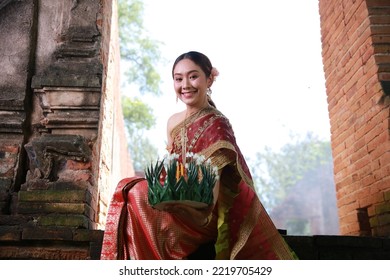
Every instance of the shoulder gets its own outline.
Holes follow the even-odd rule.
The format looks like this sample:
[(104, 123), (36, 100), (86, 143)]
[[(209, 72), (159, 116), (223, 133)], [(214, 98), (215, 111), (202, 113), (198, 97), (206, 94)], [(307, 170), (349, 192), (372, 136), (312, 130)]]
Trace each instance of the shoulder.
[(167, 124), (167, 128), (169, 132), (170, 131), (176, 126), (183, 120), (185, 115), (185, 111), (181, 111), (181, 112), (176, 113), (172, 115), (168, 118)]
[(230, 129), (232, 129), (232, 127), (228, 118), (220, 111), (216, 109), (214, 109), (214, 115), (216, 119), (216, 122), (229, 128)]

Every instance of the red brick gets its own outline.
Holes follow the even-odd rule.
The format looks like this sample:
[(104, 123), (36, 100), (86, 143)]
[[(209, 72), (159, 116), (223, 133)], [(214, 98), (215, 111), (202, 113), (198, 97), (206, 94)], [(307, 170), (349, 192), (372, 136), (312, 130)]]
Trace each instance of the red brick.
[[(372, 152), (373, 150), (377, 149), (377, 147), (382, 145), (382, 143), (384, 143), (388, 141), (388, 132), (386, 131), (384, 131), (378, 126), (367, 134), (367, 142), (368, 142), (367, 146), (368, 152)], [(368, 140), (372, 137), (373, 137), (371, 141)]]
[(339, 216), (342, 217), (354, 212), (355, 211), (359, 208), (359, 205), (357, 201), (355, 201), (349, 204), (343, 205), (340, 207), (339, 208)]
[(0, 150), (5, 152), (7, 153), (14, 154), (18, 154), (20, 149), (20, 145), (10, 145), (6, 144), (8, 145), (4, 145), (0, 147)]
[(67, 169), (74, 170), (86, 170), (91, 168), (91, 162), (83, 162), (71, 160), (67, 160), (65, 168)]
[(384, 196), (382, 192), (373, 193), (371, 192), (369, 196), (366, 197), (359, 200), (360, 208), (364, 208), (374, 204), (383, 202), (384, 200)]
[[(376, 182), (372, 184), (371, 191), (372, 189), (372, 194), (379, 193), (383, 196), (383, 192), (389, 189), (390, 183), (390, 178), (389, 176), (385, 178), (384, 178), (379, 181)], [(383, 197), (382, 202), (384, 199)], [(378, 202), (380, 202), (379, 200)]]
[(375, 177), (373, 175), (369, 175), (367, 176), (363, 178), (362, 178), (361, 182), (364, 187), (367, 187), (371, 185), (375, 182)]

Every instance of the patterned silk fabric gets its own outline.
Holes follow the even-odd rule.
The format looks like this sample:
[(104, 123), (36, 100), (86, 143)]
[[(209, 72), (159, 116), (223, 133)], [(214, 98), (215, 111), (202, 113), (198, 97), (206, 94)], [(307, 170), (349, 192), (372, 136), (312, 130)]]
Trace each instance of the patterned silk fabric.
[(209, 107), (198, 112), (177, 125), (172, 131), (173, 144), (168, 151), (181, 155), (187, 152), (202, 154), (222, 171), (220, 179), (221, 184), (217, 202), (212, 213), (210, 222), (204, 227), (195, 226), (189, 222), (181, 220), (173, 214), (155, 209), (150, 206), (147, 199), (148, 186), (145, 178), (126, 178), (119, 183), (112, 199), (108, 213), (102, 249), (101, 259), (185, 259), (203, 244), (212, 242), (215, 246), (216, 259), (294, 259), (295, 255), (290, 249), (275, 227), (254, 191), (252, 179), (247, 165), (237, 145), (232, 128), (227, 118), (216, 109)]

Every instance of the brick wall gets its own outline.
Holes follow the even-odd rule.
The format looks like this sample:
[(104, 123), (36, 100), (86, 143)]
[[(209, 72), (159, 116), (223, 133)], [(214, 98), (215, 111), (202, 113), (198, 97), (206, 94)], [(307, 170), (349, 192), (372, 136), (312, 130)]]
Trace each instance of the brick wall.
[[(385, 72), (390, 61), (388, 56), (390, 31), (389, 24), (389, 1), (367, 1), (363, 0), (347, 1), (328, 0), (319, 2), (323, 51), (323, 59), (331, 127), (331, 138), (334, 162), (334, 172), (337, 196), (341, 235), (359, 235), (390, 236), (390, 165), (389, 122), (389, 107), (383, 81), (386, 75), (379, 76), (380, 71)], [(381, 53), (387, 49), (387, 56)], [(378, 31), (386, 34), (378, 35)]]

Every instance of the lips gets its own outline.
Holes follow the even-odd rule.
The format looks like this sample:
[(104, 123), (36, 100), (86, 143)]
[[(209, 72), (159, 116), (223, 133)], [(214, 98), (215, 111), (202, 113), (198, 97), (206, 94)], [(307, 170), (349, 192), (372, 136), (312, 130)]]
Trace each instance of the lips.
[(188, 98), (194, 96), (192, 95), (196, 94), (196, 91), (192, 91), (190, 92), (184, 92), (180, 93), (185, 97)]

